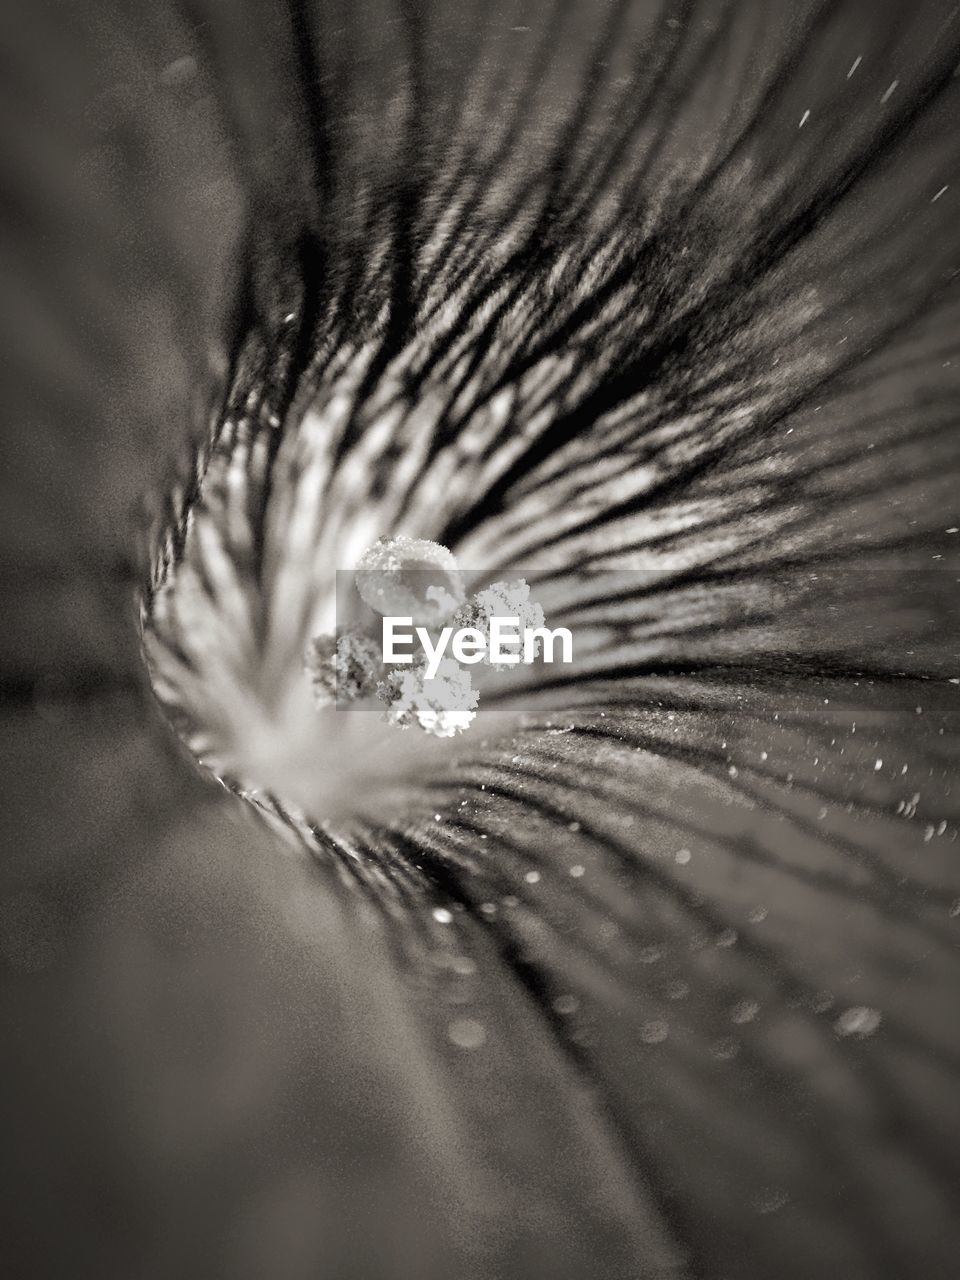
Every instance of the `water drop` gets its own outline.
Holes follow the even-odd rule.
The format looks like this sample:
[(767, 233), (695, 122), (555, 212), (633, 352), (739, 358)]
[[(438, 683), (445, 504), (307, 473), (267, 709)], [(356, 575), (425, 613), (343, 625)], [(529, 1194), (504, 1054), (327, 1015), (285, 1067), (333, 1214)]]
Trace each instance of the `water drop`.
[(483, 1025), (473, 1018), (459, 1018), (452, 1021), (447, 1028), (447, 1034), (450, 1041), (459, 1048), (466, 1050), (475, 1050), (481, 1047), (486, 1041), (486, 1031)]
[(837, 1034), (844, 1037), (853, 1036), (864, 1038), (874, 1034), (881, 1022), (881, 1013), (875, 1009), (865, 1006), (854, 1006), (846, 1010), (839, 1016), (834, 1025)]

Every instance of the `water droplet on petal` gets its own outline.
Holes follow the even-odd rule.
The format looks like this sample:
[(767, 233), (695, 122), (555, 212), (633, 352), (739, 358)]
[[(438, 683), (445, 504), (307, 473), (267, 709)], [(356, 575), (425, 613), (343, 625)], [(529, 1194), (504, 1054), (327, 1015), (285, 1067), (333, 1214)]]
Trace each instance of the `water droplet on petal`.
[(742, 1000), (735, 1005), (731, 1012), (731, 1019), (734, 1023), (739, 1025), (749, 1023), (756, 1017), (760, 1007), (757, 1001), (750, 1000)]
[(474, 1050), (480, 1048), (486, 1041), (486, 1031), (483, 1025), (473, 1018), (459, 1018), (452, 1021), (447, 1028), (447, 1034), (450, 1041), (459, 1048), (466, 1050)]
[(759, 1192), (751, 1201), (751, 1206), (757, 1214), (766, 1215), (776, 1212), (784, 1207), (789, 1201), (789, 1197), (786, 1192), (779, 1188), (769, 1187)]
[(869, 1036), (875, 1032), (881, 1023), (881, 1015), (879, 1011), (865, 1006), (854, 1006), (844, 1011), (837, 1019), (834, 1025), (837, 1034), (841, 1036), (854, 1036), (861, 1038)]

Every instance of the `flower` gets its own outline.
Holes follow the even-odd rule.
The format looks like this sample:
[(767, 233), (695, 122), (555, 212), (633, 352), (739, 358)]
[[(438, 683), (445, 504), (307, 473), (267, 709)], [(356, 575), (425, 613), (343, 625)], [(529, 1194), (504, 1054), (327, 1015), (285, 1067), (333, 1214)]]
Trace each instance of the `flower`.
[[(948, 1196), (957, 973), (950, 931), (956, 726), (955, 581), (948, 531), (956, 528), (957, 35), (936, 6), (811, 6), (618, 4), (527, 6), (516, 24), (491, 4), (200, 4), (184, 17), (160, 6), (147, 25), (72, 5), (68, 41), (27, 7), (12, 46), (5, 174), (12, 220), (8, 317), (5, 703), (11, 981), (7, 1153), (20, 1186), (13, 1244), (35, 1270), (186, 1273), (214, 1255), (226, 1272), (491, 1274), (524, 1265), (531, 1274), (870, 1275), (890, 1261), (905, 1274), (947, 1274), (955, 1259)], [(552, 622), (577, 628), (578, 670), (530, 668), (484, 695), (470, 734), (379, 734), (378, 721), (304, 698), (304, 646), (337, 623), (336, 579), (382, 531), (439, 545), (491, 582), (527, 581)], [(90, 1168), (90, 1197), (130, 1212), (60, 1212), (63, 1178), (35, 1174)], [(143, 677), (130, 593), (143, 584), (143, 641), (156, 697), (203, 770), (171, 742)], [(406, 714), (443, 716), (424, 688), (397, 691)], [(323, 649), (316, 672), (325, 691), (340, 655)], [(762, 1009), (730, 1035), (732, 1008)]]

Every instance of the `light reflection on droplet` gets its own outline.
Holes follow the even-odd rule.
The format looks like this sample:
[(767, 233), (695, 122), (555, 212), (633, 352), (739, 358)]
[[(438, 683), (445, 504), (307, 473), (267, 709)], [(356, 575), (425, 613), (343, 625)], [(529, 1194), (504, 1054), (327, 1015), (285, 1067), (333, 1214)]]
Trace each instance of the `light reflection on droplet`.
[(738, 1042), (734, 1039), (729, 1037), (721, 1037), (712, 1044), (711, 1049), (712, 1055), (719, 1060), (724, 1061), (729, 1061), (734, 1059), (738, 1055), (740, 1047)]
[(769, 1187), (759, 1192), (751, 1201), (751, 1206), (757, 1214), (765, 1215), (772, 1214), (783, 1208), (789, 1201), (789, 1197), (785, 1191), (779, 1188)]
[(864, 1038), (874, 1033), (880, 1025), (882, 1019), (879, 1011), (865, 1006), (855, 1006), (845, 1010), (836, 1020), (834, 1027), (838, 1035), (846, 1037), (853, 1036)]
[(741, 1025), (751, 1022), (756, 1016), (759, 1011), (760, 1006), (756, 1001), (750, 1000), (741, 1000), (733, 1008), (731, 1012), (731, 1020), (736, 1024)]
[(448, 1025), (447, 1034), (450, 1041), (459, 1048), (466, 1050), (475, 1050), (483, 1046), (486, 1041), (486, 1031), (483, 1024), (472, 1018), (456, 1018)]

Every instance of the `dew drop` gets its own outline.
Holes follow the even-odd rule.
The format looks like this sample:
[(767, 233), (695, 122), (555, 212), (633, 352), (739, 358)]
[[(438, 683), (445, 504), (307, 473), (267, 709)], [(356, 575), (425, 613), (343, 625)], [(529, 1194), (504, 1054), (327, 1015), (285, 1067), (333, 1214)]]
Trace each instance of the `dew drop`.
[(759, 1011), (760, 1006), (758, 1002), (751, 1000), (742, 1000), (735, 1005), (731, 1012), (731, 1019), (735, 1024), (742, 1025), (753, 1021)]
[(837, 1034), (844, 1037), (853, 1036), (864, 1038), (874, 1034), (881, 1022), (881, 1015), (879, 1011), (866, 1006), (854, 1006), (844, 1011), (837, 1019), (834, 1025)]
[(711, 1052), (716, 1059), (723, 1061), (729, 1061), (735, 1058), (739, 1052), (740, 1047), (738, 1043), (735, 1039), (728, 1037), (722, 1037), (714, 1042), (711, 1048)]
[(483, 1046), (486, 1041), (486, 1031), (483, 1025), (473, 1018), (459, 1018), (454, 1020), (448, 1025), (447, 1034), (450, 1041), (459, 1048), (466, 1050), (475, 1050)]
[(790, 1201), (787, 1193), (781, 1189), (772, 1187), (761, 1190), (751, 1201), (751, 1208), (760, 1215), (766, 1215), (774, 1213), (783, 1208)]

